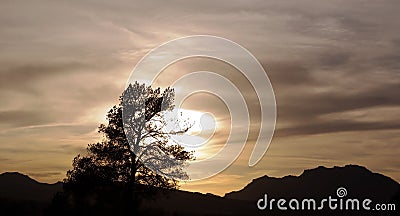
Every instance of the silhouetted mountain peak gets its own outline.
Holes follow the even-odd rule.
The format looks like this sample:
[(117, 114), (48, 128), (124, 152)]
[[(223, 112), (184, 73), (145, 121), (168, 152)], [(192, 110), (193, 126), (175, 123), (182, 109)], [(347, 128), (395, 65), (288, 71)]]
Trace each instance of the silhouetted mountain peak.
[(356, 172), (359, 173), (367, 173), (371, 174), (372, 172), (365, 167), (358, 165), (349, 164), (344, 166), (345, 167), (335, 166), (331, 168), (330, 168), (323, 166), (319, 166), (315, 168), (309, 169), (304, 170), (303, 175), (310, 173), (314, 174), (320, 172), (320, 173), (327, 172), (338, 172), (342, 171), (354, 173)]
[(287, 176), (280, 178), (265, 176), (260, 177), (254, 180), (239, 191), (235, 191), (225, 194), (227, 198), (243, 200), (249, 200), (253, 201), (267, 193), (272, 196), (279, 197), (318, 197), (332, 195), (336, 193), (337, 188), (342, 187), (346, 187), (350, 195), (355, 196), (376, 197), (382, 200), (388, 200), (393, 198), (400, 189), (399, 184), (389, 177), (373, 172), (362, 166), (356, 165), (347, 165), (343, 167), (336, 166), (331, 168), (320, 166), (316, 168), (305, 170), (300, 176)]
[(50, 201), (53, 196), (57, 191), (61, 191), (62, 187), (62, 183), (58, 182), (53, 184), (41, 183), (35, 180), (24, 174), (16, 172), (6, 172), (1, 174), (0, 175), (0, 197), (11, 199), (20, 200), (46, 201), (46, 202)]
[(0, 175), (0, 183), (3, 184), (9, 181), (9, 182), (16, 183), (22, 183), (20, 182), (27, 183), (29, 182), (34, 183), (38, 183), (39, 185), (39, 182), (31, 178), (27, 175), (19, 173), (20, 172), (6, 172), (1, 174)]

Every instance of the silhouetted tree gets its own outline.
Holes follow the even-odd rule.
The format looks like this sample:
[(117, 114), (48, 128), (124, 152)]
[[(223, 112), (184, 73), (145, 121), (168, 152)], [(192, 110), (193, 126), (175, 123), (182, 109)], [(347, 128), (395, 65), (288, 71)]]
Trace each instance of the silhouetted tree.
[[(175, 143), (170, 139), (171, 135), (182, 134), (190, 128), (186, 121), (183, 126), (175, 119), (175, 125), (184, 127), (176, 127), (168, 131), (165, 113), (173, 110), (174, 89), (168, 88), (161, 92), (160, 88), (155, 89), (136, 82), (129, 85), (120, 98), (120, 103), (109, 111), (107, 115), (108, 124), (103, 124), (99, 126), (98, 132), (104, 134), (104, 138), (102, 142), (88, 145), (86, 155), (79, 155), (73, 159), (73, 168), (67, 172), (67, 177), (64, 181), (64, 190), (68, 193), (58, 194), (56, 207), (62, 202), (68, 202), (76, 208), (86, 208), (81, 205), (93, 205), (94, 209), (98, 203), (102, 208), (106, 205), (115, 205), (111, 208), (127, 208), (136, 208), (125, 211), (131, 213), (137, 208), (138, 198), (145, 194), (149, 194), (151, 189), (157, 188), (172, 189), (177, 187), (177, 179), (188, 179), (188, 176), (184, 170), (186, 161), (194, 159), (192, 152), (185, 151), (183, 147)], [(116, 210), (112, 210), (114, 215)]]

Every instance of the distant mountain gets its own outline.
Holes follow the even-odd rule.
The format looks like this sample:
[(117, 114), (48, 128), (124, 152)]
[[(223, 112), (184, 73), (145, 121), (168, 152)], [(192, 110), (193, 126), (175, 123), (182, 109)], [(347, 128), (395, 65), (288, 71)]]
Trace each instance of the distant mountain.
[[(277, 178), (265, 176), (255, 179), (241, 190), (228, 193), (223, 197), (210, 194), (204, 194), (177, 190), (167, 191), (160, 190), (157, 196), (150, 199), (143, 200), (141, 209), (142, 215), (188, 215), (192, 216), (209, 215), (229, 215), (233, 216), (246, 215), (350, 215), (398, 215), (398, 211), (367, 213), (363, 212), (331, 211), (324, 212), (312, 211), (301, 212), (295, 211), (262, 211), (257, 208), (256, 202), (267, 193), (269, 198), (300, 198), (324, 198), (328, 196), (337, 197), (336, 190), (340, 187), (347, 188), (347, 197), (354, 198), (367, 198), (384, 203), (396, 203), (399, 208), (400, 188), (399, 183), (390, 178), (380, 174), (374, 173), (363, 167), (355, 165), (348, 165), (344, 167), (335, 167), (331, 168), (321, 167), (304, 171), (300, 176), (288, 176), (281, 178)], [(62, 190), (62, 183), (49, 184), (40, 183), (23, 174), (17, 173), (2, 173), (0, 177), (0, 214), (11, 215), (42, 215), (55, 193)]]
[(398, 211), (369, 212), (361, 211), (333, 211), (329, 210), (325, 211), (280, 211), (276, 210), (272, 211), (262, 211), (257, 208), (256, 204), (259, 199), (264, 197), (264, 194), (268, 194), (268, 197), (277, 199), (286, 198), (289, 200), (293, 198), (313, 198), (317, 200), (331, 196), (337, 199), (337, 188), (344, 187), (347, 191), (347, 197), (364, 199), (369, 198), (375, 202), (386, 203), (396, 203), (399, 208), (398, 200), (400, 196), (400, 184), (390, 178), (380, 174), (371, 172), (364, 167), (355, 165), (348, 165), (344, 167), (325, 168), (321, 166), (314, 169), (306, 170), (299, 176), (288, 176), (281, 178), (277, 178), (265, 176), (255, 179), (241, 190), (228, 193), (223, 197), (188, 192), (178, 191), (173, 192), (166, 196), (160, 196), (154, 201), (146, 204), (151, 208), (158, 208), (163, 209), (163, 213), (168, 212), (172, 214), (176, 213), (180, 215), (279, 215), (364, 215), (397, 215)]
[(13, 200), (37, 201), (40, 202), (50, 202), (52, 198), (55, 193), (62, 190), (62, 183), (60, 182), (54, 184), (40, 183), (26, 175), (15, 172), (8, 172), (0, 174), (0, 198), (5, 198)]
[(241, 190), (228, 193), (224, 196), (227, 198), (239, 200), (256, 201), (267, 193), (269, 197), (282, 198), (304, 198), (309, 197), (318, 198), (330, 196), (336, 196), (336, 192), (338, 188), (343, 187), (347, 190), (347, 197), (353, 197), (374, 198), (375, 200), (385, 202), (392, 200), (399, 195), (400, 189), (399, 183), (390, 178), (380, 174), (371, 172), (364, 167), (356, 165), (347, 165), (344, 167), (338, 167), (328, 168), (321, 166), (314, 169), (306, 170), (299, 176), (286, 176), (282, 178), (277, 178), (265, 176), (255, 179)]

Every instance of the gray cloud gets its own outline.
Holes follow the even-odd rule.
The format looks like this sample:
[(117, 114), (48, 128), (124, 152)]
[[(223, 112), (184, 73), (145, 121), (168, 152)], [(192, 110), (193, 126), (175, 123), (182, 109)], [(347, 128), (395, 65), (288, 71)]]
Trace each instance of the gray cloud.
[(344, 121), (311, 121), (303, 124), (299, 124), (292, 127), (285, 128), (279, 129), (275, 132), (277, 136), (300, 135), (306, 135), (326, 133), (353, 131), (378, 130), (387, 130), (400, 129), (400, 124), (396, 122), (366, 122)]
[(23, 110), (15, 111), (17, 110), (13, 110), (11, 111), (4, 111), (0, 112), (0, 124), (5, 124), (9, 127), (20, 127), (33, 125), (40, 124), (45, 124), (50, 122), (49, 119), (51, 118), (48, 113), (41, 112), (37, 112), (28, 110), (22, 111)]

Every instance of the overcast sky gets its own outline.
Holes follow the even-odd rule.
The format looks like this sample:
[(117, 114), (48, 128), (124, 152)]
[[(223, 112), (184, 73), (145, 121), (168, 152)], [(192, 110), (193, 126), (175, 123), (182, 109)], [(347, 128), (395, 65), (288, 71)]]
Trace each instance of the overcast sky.
[[(0, 172), (17, 171), (25, 173), (40, 181), (55, 182), (64, 178), (74, 156), (83, 152), (86, 145), (102, 138), (96, 132), (97, 127), (110, 107), (117, 102), (133, 67), (148, 51), (164, 42), (183, 36), (202, 34), (221, 36), (236, 42), (246, 48), (262, 63), (274, 88), (277, 104), (277, 129), (269, 149), (263, 159), (252, 169), (246, 167), (252, 145), (247, 145), (244, 152), (234, 164), (221, 174), (207, 180), (184, 184), (183, 189), (220, 194), (241, 188), (254, 178), (264, 175), (274, 176), (297, 175), (306, 169), (321, 165), (328, 166), (351, 164), (359, 164), (400, 181), (400, 136), (400, 40), (399, 15), (400, 2), (396, 0), (368, 1), (342, 1), (338, 0), (322, 1), (295, 0), (291, 1), (231, 1), (161, 1), (70, 1), (61, 3), (53, 1), (1, 1), (0, 9)], [(234, 75), (236, 71), (219, 62), (206, 59), (199, 59), (178, 63), (166, 69), (165, 83), (167, 78), (172, 80), (191, 70), (216, 70), (228, 76), (246, 91), (246, 84)], [(205, 104), (198, 98), (193, 98), (188, 108), (204, 111), (211, 108), (221, 120), (226, 114), (226, 110), (219, 100), (209, 98)], [(250, 106), (253, 122), (257, 123), (257, 107)], [(224, 141), (223, 130), (219, 139), (215, 143)]]

